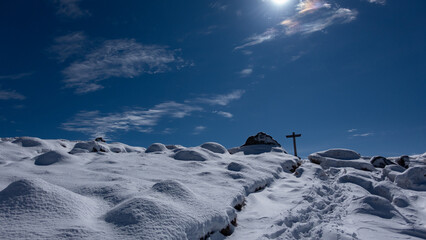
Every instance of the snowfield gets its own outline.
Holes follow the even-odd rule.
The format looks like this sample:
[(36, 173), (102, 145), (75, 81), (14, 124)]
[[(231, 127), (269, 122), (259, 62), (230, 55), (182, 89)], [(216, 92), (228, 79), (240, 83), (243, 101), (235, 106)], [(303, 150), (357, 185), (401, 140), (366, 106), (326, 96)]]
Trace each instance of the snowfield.
[[(391, 158), (377, 156), (372, 158), (362, 156), (352, 150), (336, 149), (311, 154), (308, 160), (301, 160), (289, 154), (269, 136), (258, 135), (244, 145), (228, 150), (218, 143), (209, 142), (196, 147), (185, 147), (178, 145), (153, 144), (147, 148), (133, 147), (120, 143), (107, 143), (100, 141), (81, 142), (64, 140), (45, 140), (29, 137), (0, 139), (0, 239), (7, 239), (426, 239), (426, 154)], [(266, 144), (259, 144), (259, 139)]]

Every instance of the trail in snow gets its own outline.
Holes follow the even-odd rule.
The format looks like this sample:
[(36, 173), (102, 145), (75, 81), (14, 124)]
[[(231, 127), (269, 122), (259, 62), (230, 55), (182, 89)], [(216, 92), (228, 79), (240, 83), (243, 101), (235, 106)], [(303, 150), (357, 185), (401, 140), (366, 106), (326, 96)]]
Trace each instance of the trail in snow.
[(362, 175), (371, 183), (383, 181), (376, 173), (368, 173), (354, 169), (332, 168), (324, 170), (318, 165), (305, 161), (295, 174), (281, 174), (280, 178), (263, 191), (251, 194), (246, 199), (246, 206), (238, 215), (238, 226), (233, 234), (228, 239), (374, 239), (426, 239), (425, 222), (426, 213), (424, 208), (425, 194), (418, 196), (407, 192), (407, 196), (412, 196), (410, 200), (412, 206), (401, 208), (396, 206), (380, 195), (380, 191), (371, 193), (359, 185), (362, 182), (346, 183), (341, 180), (349, 175)]

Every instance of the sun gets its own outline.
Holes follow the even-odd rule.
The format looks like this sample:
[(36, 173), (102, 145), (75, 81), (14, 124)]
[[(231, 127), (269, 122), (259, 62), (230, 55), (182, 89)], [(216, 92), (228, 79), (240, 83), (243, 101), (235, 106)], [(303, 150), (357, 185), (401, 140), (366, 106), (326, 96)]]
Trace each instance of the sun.
[(286, 3), (287, 2), (289, 1), (287, 0), (271, 0), (274, 4), (278, 5), (282, 5)]

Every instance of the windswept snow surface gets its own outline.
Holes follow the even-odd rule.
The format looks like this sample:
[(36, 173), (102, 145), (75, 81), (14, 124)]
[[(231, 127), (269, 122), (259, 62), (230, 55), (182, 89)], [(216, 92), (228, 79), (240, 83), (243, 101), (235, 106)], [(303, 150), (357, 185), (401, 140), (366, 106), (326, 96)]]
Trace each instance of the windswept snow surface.
[(208, 142), (197, 147), (186, 148), (178, 145), (153, 144), (147, 148), (133, 147), (121, 143), (87, 142), (76, 142), (64, 140), (44, 140), (37, 138), (24, 137), (20, 138), (4, 138), (0, 140), (0, 239), (7, 239), (236, 239), (426, 239), (426, 154), (404, 157), (403, 164), (395, 164), (401, 157), (376, 158), (372, 165), (370, 157), (363, 157), (352, 150), (334, 149), (311, 154), (308, 160), (301, 160), (285, 153), (281, 147), (269, 145), (253, 145), (234, 148), (227, 152), (221, 144)]
[[(246, 206), (238, 215), (238, 226), (229, 239), (386, 239), (426, 239), (426, 154), (410, 156), (410, 167), (406, 169), (398, 165), (389, 165), (384, 168), (374, 168), (370, 163), (370, 157), (362, 157), (354, 151), (343, 149), (335, 149), (316, 153), (309, 156), (310, 161), (304, 160), (301, 166), (292, 174), (286, 174), (280, 173), (280, 178), (263, 191), (249, 195), (246, 199)], [(399, 158), (388, 158), (395, 160)]]
[(237, 210), (233, 207), (240, 208), (246, 196), (269, 185), (283, 173), (291, 175), (291, 171), (297, 167), (297, 158), (280, 151), (265, 151), (261, 151), (257, 148), (254, 154), (248, 154), (250, 147), (245, 147), (246, 152), (239, 152), (231, 155), (218, 143), (207, 143), (197, 147), (167, 146), (157, 143), (148, 148), (132, 147), (121, 143), (87, 142), (75, 142), (64, 140), (44, 140), (37, 138), (25, 137), (21, 138), (4, 138), (0, 140), (0, 239), (196, 239), (230, 235), (236, 224)]

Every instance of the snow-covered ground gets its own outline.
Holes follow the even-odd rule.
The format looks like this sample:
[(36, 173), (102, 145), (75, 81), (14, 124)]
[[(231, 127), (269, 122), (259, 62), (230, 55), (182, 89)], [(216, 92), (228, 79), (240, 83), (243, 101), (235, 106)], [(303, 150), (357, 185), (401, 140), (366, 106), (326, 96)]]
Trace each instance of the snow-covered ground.
[(133, 147), (119, 143), (105, 143), (101, 141), (79, 142), (22, 137), (18, 138), (4, 138), (0, 140), (0, 239), (242, 239), (426, 239), (426, 154), (403, 158), (402, 167), (394, 163), (402, 160), (398, 158), (373, 158), (370, 164), (370, 159), (348, 150), (332, 150), (311, 154), (308, 160), (300, 160), (288, 154), (279, 146), (273, 144), (257, 145), (247, 145), (229, 150), (216, 143), (206, 143), (197, 147), (169, 146), (154, 144), (147, 148)]

